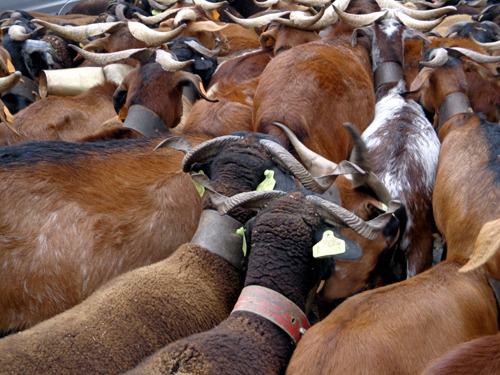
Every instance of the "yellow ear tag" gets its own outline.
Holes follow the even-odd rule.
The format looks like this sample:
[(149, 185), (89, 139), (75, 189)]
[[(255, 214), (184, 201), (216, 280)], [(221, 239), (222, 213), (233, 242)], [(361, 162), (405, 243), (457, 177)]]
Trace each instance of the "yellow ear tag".
[(323, 233), (322, 240), (313, 246), (313, 258), (323, 258), (332, 256), (337, 254), (341, 254), (346, 252), (346, 246), (344, 241), (334, 236), (333, 231), (329, 230)]
[(153, 16), (157, 15), (162, 13), (163, 12), (155, 9), (153, 9), (152, 12), (151, 12)]
[(387, 205), (386, 206), (383, 202), (382, 204), (382, 209), (385, 211), (387, 211), (388, 208)]
[[(200, 184), (191, 178), (192, 183), (193, 182), (201, 197), (203, 197), (203, 196), (205, 192), (205, 187)], [(201, 170), (197, 172), (191, 172), (191, 174), (204, 174), (203, 170)]]
[(274, 179), (274, 171), (272, 170), (266, 170), (264, 173), (265, 177), (264, 181), (261, 182), (256, 189), (256, 191), (269, 191), (273, 190), (276, 183)]
[(80, 42), (79, 45), (79, 47), (83, 49), (85, 46), (84, 47), (83, 43)]
[(7, 59), (7, 67), (9, 74), (11, 74), (15, 72), (16, 70), (12, 63), (10, 59)]
[(240, 227), (236, 232), (236, 234), (241, 236), (243, 237), (243, 241), (242, 248), (244, 256), (246, 256), (247, 252), (247, 246), (245, 237), (245, 233), (246, 231), (244, 227)]

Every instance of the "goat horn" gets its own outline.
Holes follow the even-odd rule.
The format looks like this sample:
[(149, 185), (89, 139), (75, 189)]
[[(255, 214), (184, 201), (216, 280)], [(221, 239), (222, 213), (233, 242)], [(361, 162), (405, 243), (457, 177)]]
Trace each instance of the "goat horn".
[(210, 161), (227, 145), (235, 142), (241, 139), (241, 136), (228, 135), (226, 136), (219, 137), (205, 142), (197, 146), (190, 150), (185, 156), (182, 163), (182, 167), (184, 172), (189, 172), (192, 164), (197, 162), (201, 162), (201, 163)]
[(256, 28), (266, 25), (282, 16), (287, 15), (291, 13), (291, 11), (281, 11), (274, 13), (268, 14), (253, 18), (247, 19), (243, 19), (236, 17), (230, 13), (225, 10), (225, 12), (234, 22), (247, 29)]
[(456, 32), (460, 32), (463, 28), (463, 27), (469, 23), (470, 22), (465, 21), (461, 21), (459, 22), (458, 22), (449, 27), (445, 34), (444, 33), (444, 37), (447, 37), (452, 34)]
[(128, 50), (110, 53), (94, 53), (86, 51), (80, 48), (73, 45), (68, 46), (76, 51), (87, 60), (97, 64), (105, 64), (128, 58), (134, 58), (142, 62), (146, 61), (155, 51), (147, 48), (137, 49), (130, 49)]
[(46, 28), (53, 31), (62, 36), (73, 41), (80, 42), (89, 38), (105, 33), (112, 33), (116, 31), (126, 23), (119, 22), (105, 23), (99, 23), (81, 26), (62, 26), (37, 19), (35, 19), (29, 22), (35, 23), (41, 25)]
[(312, 7), (319, 7), (324, 5), (330, 1), (328, 0), (295, 0), (294, 2), (305, 6)]
[(398, 19), (406, 26), (422, 32), (426, 32), (431, 30), (440, 24), (444, 20), (444, 16), (438, 19), (431, 21), (427, 21), (417, 20), (409, 16), (402, 12), (398, 11), (395, 14)]
[(8, 33), (12, 40), (17, 41), (25, 41), (33, 36), (31, 33), (26, 33), (26, 29), (22, 26), (18, 25), (14, 25), (9, 27)]
[(174, 4), (178, 1), (176, 0), (157, 0), (159, 1), (151, 0), (147, 0), (147, 1), (152, 8), (158, 11), (162, 11), (166, 10), (169, 5)]
[(260, 7), (268, 8), (274, 6), (272, 5), (276, 5), (279, 1), (280, 0), (269, 0), (260, 2), (256, 0), (253, 0), (254, 4), (255, 4)]
[(313, 177), (319, 177), (327, 174), (332, 172), (337, 166), (337, 164), (325, 158), (309, 149), (303, 144), (299, 140), (293, 132), (286, 126), (278, 122), (274, 122), (273, 124), (278, 127), (286, 134), (306, 168), (310, 172)]
[(413, 4), (420, 5), (422, 5), (429, 8), (440, 8), (448, 1), (444, 0), (443, 1), (433, 2), (435, 3), (424, 1), (417, 1), (413, 2)]
[(192, 178), (197, 182), (203, 185), (211, 193), (210, 196), (212, 202), (217, 208), (220, 215), (224, 215), (236, 207), (241, 207), (252, 210), (258, 211), (270, 201), (281, 197), (287, 195), (286, 192), (274, 190), (268, 191), (259, 191), (245, 192), (229, 197), (219, 194), (212, 189), (209, 188), (203, 183), (209, 178), (203, 175), (193, 175)]
[(17, 71), (8, 76), (0, 78), (0, 93), (4, 92), (11, 89), (12, 88), (18, 83), (21, 77), (21, 73)]
[(389, 10), (385, 10), (368, 14), (351, 14), (344, 12), (333, 5), (338, 16), (342, 20), (352, 26), (359, 27), (368, 25), (386, 16)]
[(338, 20), (338, 16), (333, 7), (333, 5), (329, 5), (331, 6), (326, 7), (322, 17), (315, 23), (304, 29), (308, 30), (313, 31), (321, 30), (331, 25), (336, 23)]
[(487, 51), (490, 52), (494, 52), (499, 50), (500, 48), (500, 41), (485, 43), (480, 42), (475, 39), (474, 39), (473, 35), (470, 35), (470, 36), (475, 43), (482, 47)]
[(220, 46), (220, 41), (218, 38), (217, 41), (216, 45), (213, 50), (210, 50), (202, 45), (198, 42), (193, 40), (191, 41), (186, 41), (185, 44), (193, 50), (197, 52), (202, 55), (213, 58), (217, 58), (219, 54), (221, 49)]
[(344, 123), (351, 135), (354, 145), (351, 155), (350, 161), (362, 169), (366, 174), (361, 174), (357, 173), (352, 175), (352, 187), (355, 189), (364, 186), (369, 187), (374, 193), (378, 200), (388, 205), (392, 199), (391, 195), (384, 184), (371, 170), (372, 169), (370, 156), (365, 144), (357, 128), (349, 123)]
[(195, 60), (189, 60), (180, 62), (174, 58), (172, 53), (161, 50), (156, 50), (156, 57), (155, 61), (160, 64), (165, 71), (170, 72), (176, 72), (184, 69), (188, 66), (192, 64)]
[(481, 23), (486, 25), (490, 27), (496, 36), (500, 36), (500, 26), (493, 22), (489, 21), (485, 21), (481, 22)]
[(228, 4), (228, 2), (226, 1), (219, 2), (215, 3), (209, 2), (205, 0), (194, 0), (194, 3), (199, 6), (206, 11), (215, 10), (219, 8)]
[(187, 154), (193, 147), (192, 145), (186, 138), (178, 136), (174, 136), (161, 141), (153, 150), (153, 152), (160, 148), (166, 147), (169, 148), (175, 149), (181, 151), (185, 154)]
[(183, 8), (177, 8), (173, 9), (169, 9), (169, 10), (157, 15), (153, 16), (146, 17), (139, 13), (134, 13), (140, 20), (147, 24), (152, 25), (162, 22), (170, 16), (176, 13), (182, 9)]
[(148, 47), (152, 47), (161, 45), (179, 36), (183, 32), (187, 25), (182, 25), (170, 31), (165, 32), (161, 32), (153, 30), (146, 26), (138, 22), (128, 22), (127, 24), (130, 32), (135, 38), (145, 43)]
[(269, 152), (274, 163), (283, 170), (288, 172), (297, 178), (306, 189), (322, 194), (329, 189), (335, 180), (336, 176), (331, 176), (331, 178), (321, 179), (316, 179), (307, 171), (303, 165), (298, 162), (284, 147), (275, 142), (267, 140), (260, 140), (260, 142)]
[(184, 22), (193, 22), (197, 20), (197, 14), (193, 9), (189, 8), (182, 8), (176, 15), (174, 19), (174, 27), (176, 27), (180, 24)]
[(438, 9), (426, 10), (417, 10), (406, 7), (400, 3), (393, 0), (376, 0), (377, 4), (382, 8), (393, 9), (402, 11), (406, 15), (416, 20), (427, 20), (441, 16), (446, 13), (457, 9), (453, 6), (442, 7)]
[(316, 15), (312, 16), (308, 15), (304, 12), (300, 11), (293, 11), (290, 15), (290, 19), (277, 18), (275, 21), (282, 24), (287, 25), (285, 26), (301, 29), (305, 29), (309, 27), (319, 21), (323, 16), (326, 8), (322, 6), (320, 11)]
[(124, 13), (126, 7), (123, 3), (119, 3), (116, 7), (115, 10), (115, 14), (119, 21), (127, 20), (127, 19)]
[(457, 51), (479, 63), (495, 63), (500, 61), (500, 56), (495, 56), (485, 55), (468, 49), (457, 47), (453, 47), (449, 49), (451, 49)]
[(429, 58), (431, 58), (427, 61), (422, 61), (421, 60), (420, 65), (433, 68), (438, 67), (443, 65), (447, 62), (448, 58), (448, 52), (443, 48), (436, 48), (430, 52)]
[(390, 201), (386, 212), (374, 219), (368, 222), (366, 222), (351, 212), (343, 208), (320, 197), (312, 195), (306, 196), (306, 200), (314, 206), (321, 217), (328, 223), (335, 226), (341, 226), (353, 229), (357, 233), (363, 237), (373, 241), (386, 226), (391, 219), (392, 215), (402, 204), (398, 201)]
[(466, 3), (467, 5), (472, 7), (479, 8), (483, 7), (487, 4), (487, 0), (473, 0), (475, 1), (470, 1)]

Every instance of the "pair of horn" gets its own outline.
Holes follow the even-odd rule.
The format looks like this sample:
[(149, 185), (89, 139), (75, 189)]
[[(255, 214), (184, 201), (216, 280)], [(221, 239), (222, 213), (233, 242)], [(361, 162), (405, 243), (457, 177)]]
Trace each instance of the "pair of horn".
[(448, 61), (449, 55), (449, 50), (459, 54), (459, 56), (466, 56), (477, 62), (482, 63), (493, 63), (500, 62), (500, 56), (494, 56), (484, 55), (475, 51), (469, 50), (464, 48), (456, 47), (452, 47), (448, 48), (436, 48), (431, 51), (429, 55), (429, 60), (420, 62), (422, 66), (434, 68), (442, 66)]
[[(350, 133), (354, 144), (350, 159), (350, 164), (357, 166), (362, 173), (353, 173), (346, 170), (344, 174), (348, 173), (352, 173), (352, 187), (355, 189), (365, 186), (371, 189), (379, 200), (387, 205), (392, 201), (391, 195), (383, 183), (371, 170), (371, 160), (367, 148), (358, 131), (353, 125), (349, 123), (344, 124)], [(278, 126), (287, 136), (309, 172), (314, 176), (322, 176), (333, 170), (340, 172), (338, 169), (341, 163), (337, 164), (325, 158), (309, 149), (303, 144), (299, 140), (293, 132), (287, 127), (280, 123), (274, 122), (274, 125)]]
[[(390, 220), (393, 213), (401, 207), (401, 203), (397, 201), (390, 202), (385, 213), (370, 221), (366, 222), (351, 212), (343, 208), (320, 197), (313, 195), (306, 195), (306, 200), (315, 207), (316, 212), (322, 217), (325, 222), (333, 226), (348, 228), (352, 229), (361, 236), (370, 240), (374, 240), (382, 231)], [(220, 215), (224, 215), (233, 209), (237, 207), (258, 211), (264, 207), (269, 201), (283, 197), (289, 193), (281, 191), (256, 191), (240, 193), (230, 197), (224, 196), (216, 192), (210, 180), (206, 175), (201, 174), (191, 175), (194, 180), (204, 186), (209, 193), (212, 202), (217, 208)]]

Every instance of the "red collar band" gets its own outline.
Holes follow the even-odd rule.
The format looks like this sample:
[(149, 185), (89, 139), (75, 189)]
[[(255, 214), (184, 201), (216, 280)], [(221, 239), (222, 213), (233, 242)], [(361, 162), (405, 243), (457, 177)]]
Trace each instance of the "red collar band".
[(291, 301), (279, 293), (267, 288), (258, 286), (248, 286), (243, 289), (237, 302), (232, 312), (239, 311), (244, 311), (251, 312), (265, 318), (278, 326), (286, 332), (291, 337), (296, 345), (301, 337), (310, 326), (304, 312)]

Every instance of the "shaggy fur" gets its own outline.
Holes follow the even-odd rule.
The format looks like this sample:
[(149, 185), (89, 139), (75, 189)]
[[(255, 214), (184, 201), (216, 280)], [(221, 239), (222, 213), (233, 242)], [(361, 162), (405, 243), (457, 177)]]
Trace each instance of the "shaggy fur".
[[(237, 311), (220, 325), (210, 331), (180, 340), (159, 351), (128, 374), (169, 374), (178, 373), (199, 375), (204, 374), (283, 374), (294, 347), (290, 337), (276, 325), (253, 313)], [(275, 202), (270, 203), (256, 218), (252, 230), (252, 242), (245, 285), (257, 285), (273, 289), (291, 300), (304, 311), (309, 292), (320, 279), (327, 268), (329, 259), (318, 260), (312, 257), (312, 247), (314, 243), (314, 235), (322, 221), (300, 193), (293, 193)]]
[(325, 319), (311, 328), (298, 344), (286, 373), (288, 375), (321, 375), (325, 374), (378, 375), (418, 375), (428, 363), (461, 343), (485, 335), (490, 335), (498, 332), (496, 300), (485, 276), (479, 271), (470, 272), (464, 275), (457, 272), (469, 259), (458, 257), (449, 261), (443, 262), (431, 269), (405, 281), (362, 293), (346, 300)]
[(185, 243), (169, 259), (124, 274), (107, 283), (81, 304), (30, 329), (0, 340), (0, 366), (2, 374), (33, 374), (37, 373), (54, 374), (95, 373), (118, 374), (132, 368), (144, 358), (171, 342), (192, 334), (209, 330), (228, 316), (242, 288), (243, 275), (220, 257), (197, 245)]

